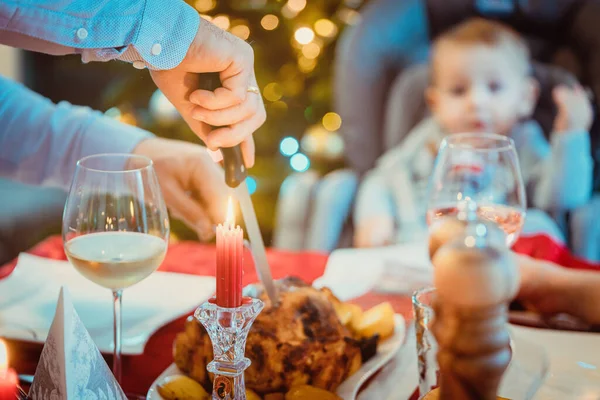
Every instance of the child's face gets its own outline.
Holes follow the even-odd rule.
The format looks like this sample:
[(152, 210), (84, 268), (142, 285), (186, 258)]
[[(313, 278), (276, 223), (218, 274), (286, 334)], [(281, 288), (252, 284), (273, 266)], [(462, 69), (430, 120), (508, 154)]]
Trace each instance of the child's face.
[(535, 82), (527, 76), (527, 64), (508, 44), (500, 44), (491, 46), (483, 45), (466, 45), (451, 43), (444, 43), (436, 51), (433, 68), (433, 85), (428, 90), (427, 96), (432, 113), (447, 133), (476, 132), (490, 132), (504, 135), (509, 134), (513, 126), (519, 119), (528, 117), (532, 114), (535, 103), (536, 87)]

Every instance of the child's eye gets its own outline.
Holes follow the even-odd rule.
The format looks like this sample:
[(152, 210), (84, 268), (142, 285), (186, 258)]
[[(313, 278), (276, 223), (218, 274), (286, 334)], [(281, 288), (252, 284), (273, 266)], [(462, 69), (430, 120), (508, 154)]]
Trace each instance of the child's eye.
[(502, 90), (502, 85), (500, 82), (496, 81), (492, 81), (488, 83), (489, 90), (493, 93), (497, 92), (501, 90)]
[(465, 94), (466, 92), (466, 86), (453, 86), (455, 87), (451, 87), (449, 91), (454, 96), (461, 96)]

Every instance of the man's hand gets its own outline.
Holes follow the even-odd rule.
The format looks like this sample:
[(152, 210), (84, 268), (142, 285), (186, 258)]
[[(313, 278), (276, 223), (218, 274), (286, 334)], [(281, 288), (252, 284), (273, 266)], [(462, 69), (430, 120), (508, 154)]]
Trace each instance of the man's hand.
[[(231, 147), (241, 143), (245, 165), (250, 168), (254, 163), (254, 143), (252, 135), (264, 122), (266, 117), (265, 108), (260, 94), (249, 91), (251, 87), (258, 88), (254, 72), (254, 56), (252, 48), (244, 41), (201, 18), (199, 29), (183, 61), (176, 67), (170, 70), (155, 70), (149, 72), (157, 86), (178, 110), (186, 122), (211, 150), (216, 150), (220, 147)], [(219, 72), (222, 86), (214, 91), (199, 90), (199, 73)], [(209, 125), (222, 127), (212, 131)]]
[(558, 112), (554, 122), (554, 132), (589, 131), (593, 120), (593, 113), (592, 106), (583, 88), (578, 84), (572, 89), (566, 86), (562, 85), (557, 87), (553, 90), (553, 98), (557, 106)]
[(224, 221), (228, 192), (223, 171), (218, 164), (214, 163), (204, 147), (187, 142), (157, 138), (152, 138), (140, 142), (133, 151), (134, 154), (143, 155), (152, 159), (154, 166), (167, 206), (174, 217), (180, 219), (196, 232), (201, 240), (210, 240), (214, 234), (213, 228), (214, 224)]

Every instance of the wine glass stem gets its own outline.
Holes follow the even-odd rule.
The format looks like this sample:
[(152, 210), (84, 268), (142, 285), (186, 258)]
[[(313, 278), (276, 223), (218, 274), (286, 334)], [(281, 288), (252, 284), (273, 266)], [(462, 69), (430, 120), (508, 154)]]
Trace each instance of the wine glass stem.
[(121, 381), (121, 355), (122, 333), (122, 290), (113, 290), (114, 320), (113, 339), (114, 343), (113, 362), (113, 374), (120, 385)]

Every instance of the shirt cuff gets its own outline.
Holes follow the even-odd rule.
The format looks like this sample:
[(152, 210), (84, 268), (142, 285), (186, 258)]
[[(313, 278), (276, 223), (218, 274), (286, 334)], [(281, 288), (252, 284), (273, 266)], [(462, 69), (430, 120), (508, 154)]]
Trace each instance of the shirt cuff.
[(197, 11), (182, 0), (147, 0), (138, 32), (131, 44), (125, 47), (83, 50), (82, 58), (83, 62), (98, 61), (106, 61), (114, 59), (132, 63), (134, 67), (139, 69), (148, 68), (154, 70), (162, 70), (171, 69), (179, 65), (185, 56), (199, 28), (200, 17)]

